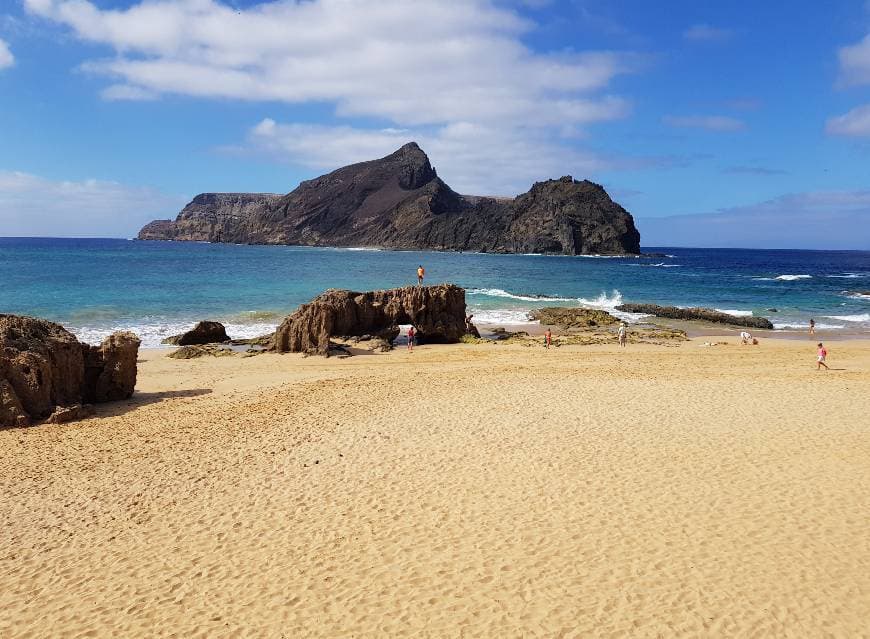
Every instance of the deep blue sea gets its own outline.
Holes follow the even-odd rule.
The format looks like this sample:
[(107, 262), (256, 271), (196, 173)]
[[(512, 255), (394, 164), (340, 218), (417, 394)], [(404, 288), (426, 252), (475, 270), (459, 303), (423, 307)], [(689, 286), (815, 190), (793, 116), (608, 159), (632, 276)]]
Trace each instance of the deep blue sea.
[(610, 309), (623, 301), (710, 307), (734, 313), (765, 315), (780, 329), (804, 328), (812, 316), (821, 331), (870, 334), (870, 251), (825, 251), (702, 249), (644, 247), (644, 251), (668, 254), (668, 258), (627, 258), (481, 254), (134, 241), (117, 239), (66, 239), (0, 238), (0, 312), (34, 315), (62, 323), (85, 341), (95, 342), (116, 329), (130, 329), (142, 336), (144, 346), (157, 346), (163, 337), (188, 329), (196, 320), (211, 319), (225, 322), (232, 337), (254, 336), (272, 330), (287, 313), (329, 287), (366, 290), (415, 284), (417, 264), (425, 265), (428, 283), (453, 282), (467, 288), (467, 301), (477, 323), (523, 323), (529, 309), (549, 305), (574, 305)]

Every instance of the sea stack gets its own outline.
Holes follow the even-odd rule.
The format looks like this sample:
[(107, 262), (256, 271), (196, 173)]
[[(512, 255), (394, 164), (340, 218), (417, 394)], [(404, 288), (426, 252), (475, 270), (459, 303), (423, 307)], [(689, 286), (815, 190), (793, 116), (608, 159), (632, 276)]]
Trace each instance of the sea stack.
[(569, 176), (537, 182), (528, 192), (514, 198), (459, 195), (440, 179), (425, 152), (412, 141), (386, 157), (347, 166), (303, 183), (286, 195), (230, 193), (198, 194), (173, 220), (157, 220), (143, 227), (137, 239), (296, 245), (512, 253), (591, 254), (640, 254), (640, 237), (631, 214), (611, 199), (603, 187), (587, 180), (578, 181)]

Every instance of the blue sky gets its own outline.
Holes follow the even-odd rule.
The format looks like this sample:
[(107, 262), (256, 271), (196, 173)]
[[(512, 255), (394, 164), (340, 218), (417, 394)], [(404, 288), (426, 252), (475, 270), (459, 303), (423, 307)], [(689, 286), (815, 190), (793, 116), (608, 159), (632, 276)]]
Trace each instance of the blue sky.
[(344, 164), (385, 155), (411, 138), (423, 145), (443, 179), (463, 193), (510, 195), (527, 190), (533, 181), (567, 174), (600, 182), (635, 216), (645, 245), (745, 246), (870, 249), (870, 3), (864, 1), (771, 3), (484, 1), (442, 2), (329, 0), (257, 2), (246, 0), (4, 0), (0, 5), (0, 235), (130, 236), (153, 217), (172, 217), (194, 194), (204, 191), (289, 191), (303, 180)]

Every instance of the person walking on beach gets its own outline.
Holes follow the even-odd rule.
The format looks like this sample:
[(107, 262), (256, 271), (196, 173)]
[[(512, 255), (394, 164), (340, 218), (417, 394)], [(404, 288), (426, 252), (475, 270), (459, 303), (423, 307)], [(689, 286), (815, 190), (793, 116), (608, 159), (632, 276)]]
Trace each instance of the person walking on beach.
[(618, 332), (618, 342), (621, 347), (626, 347), (626, 323), (622, 322), (619, 327)]
[(409, 352), (413, 351), (414, 341), (416, 333), (413, 325), (411, 325), (408, 330), (408, 350)]
[(821, 342), (817, 344), (818, 348), (817, 357), (817, 370), (821, 370), (822, 365), (827, 371), (829, 368), (825, 362), (826, 361), (827, 351)]
[(418, 287), (422, 286), (425, 274), (425, 270), (422, 265), (419, 265), (417, 271), (418, 283)]
[(809, 335), (813, 335), (815, 331), (815, 322), (813, 318), (812, 317), (809, 321)]
[(548, 327), (544, 335), (544, 344), (546, 349), (549, 349), (551, 347), (552, 337), (552, 333), (550, 328)]

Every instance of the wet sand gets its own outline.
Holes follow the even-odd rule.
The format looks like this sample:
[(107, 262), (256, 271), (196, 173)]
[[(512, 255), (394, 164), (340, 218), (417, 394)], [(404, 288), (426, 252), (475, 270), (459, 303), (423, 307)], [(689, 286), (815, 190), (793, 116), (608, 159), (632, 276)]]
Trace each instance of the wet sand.
[(705, 337), (673, 346), (534, 347), (489, 344), (437, 347), (328, 360), (293, 355), (172, 360), (162, 351), (145, 351), (133, 400), (99, 407), (97, 417), (77, 423), (0, 431), (0, 528), (0, 637), (142, 637), (625, 636), (858, 637), (870, 634), (870, 341), (838, 341), (829, 348), (830, 372), (816, 372), (813, 344), (794, 340), (763, 340), (759, 347), (742, 347), (728, 334), (729, 345), (702, 347)]

